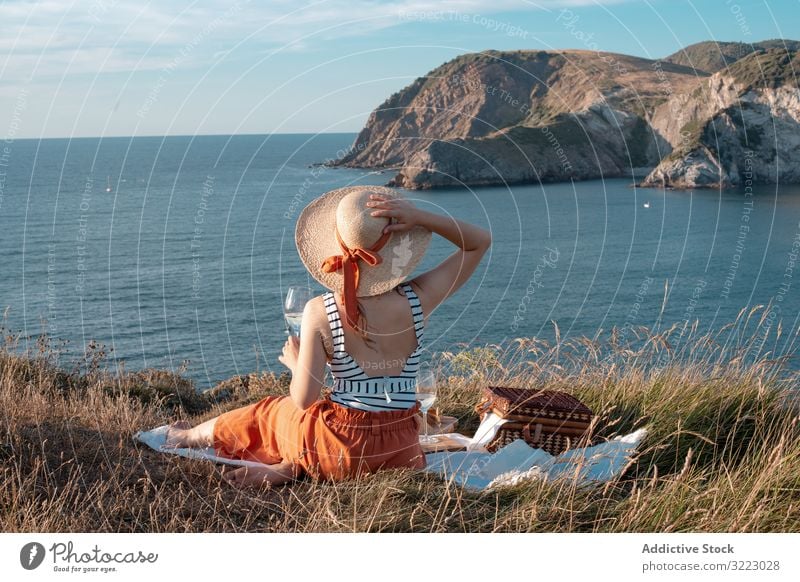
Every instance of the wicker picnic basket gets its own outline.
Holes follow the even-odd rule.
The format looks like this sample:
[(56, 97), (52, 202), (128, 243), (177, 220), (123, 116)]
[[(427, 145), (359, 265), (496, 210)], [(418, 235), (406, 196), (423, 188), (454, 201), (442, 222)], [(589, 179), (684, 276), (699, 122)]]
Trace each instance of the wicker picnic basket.
[(486, 446), (487, 451), (493, 452), (517, 439), (521, 438), (532, 447), (540, 448), (553, 455), (557, 455), (570, 448), (574, 448), (580, 440), (583, 446), (587, 445), (593, 413), (589, 408), (574, 397), (566, 393), (558, 391), (496, 386), (488, 386), (483, 388), (480, 400), (476, 408), (482, 420), (489, 411), (509, 421), (499, 427), (496, 434)]

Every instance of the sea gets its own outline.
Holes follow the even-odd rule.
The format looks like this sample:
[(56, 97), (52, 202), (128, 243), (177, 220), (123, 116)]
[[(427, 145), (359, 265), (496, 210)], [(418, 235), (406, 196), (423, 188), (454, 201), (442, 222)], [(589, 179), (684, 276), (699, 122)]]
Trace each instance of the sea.
[[(59, 363), (68, 367), (89, 349), (106, 351), (109, 364), (130, 370), (148, 367), (180, 370), (202, 390), (236, 374), (284, 369), (277, 359), (287, 335), (281, 306), (288, 286), (309, 284), (318, 294), (324, 291), (305, 271), (293, 242), (297, 215), (310, 200), (331, 189), (353, 184), (386, 184), (392, 173), (319, 166), (319, 162), (340, 157), (354, 142), (355, 134), (273, 134), (16, 140), (0, 144), (0, 309), (5, 333), (18, 337), (17, 349), (35, 349), (44, 337), (59, 348)], [(782, 337), (764, 341), (764, 349), (779, 355), (793, 351), (790, 331), (797, 329), (800, 312), (800, 186), (762, 185), (730, 190), (668, 190), (635, 188), (633, 178), (405, 192), (419, 207), (487, 227), (494, 242), (474, 276), (433, 313), (425, 333), (427, 357), (469, 347), (507, 345), (516, 338), (601, 337), (615, 327), (624, 334), (643, 325), (655, 331), (695, 320), (701, 331), (725, 330), (741, 311), (761, 306), (768, 334), (782, 328)], [(455, 249), (450, 242), (436, 236), (417, 272), (431, 268)]]

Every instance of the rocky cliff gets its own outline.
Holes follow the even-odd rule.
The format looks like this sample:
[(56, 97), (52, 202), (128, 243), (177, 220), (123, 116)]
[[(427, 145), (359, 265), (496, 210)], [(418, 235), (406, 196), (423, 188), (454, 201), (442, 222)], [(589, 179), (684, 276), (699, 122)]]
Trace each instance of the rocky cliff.
[(616, 54), (587, 51), (492, 51), (461, 56), (435, 69), (391, 97), (372, 114), (348, 155), (332, 164), (358, 167), (399, 169), (391, 184), (412, 188), (566, 180), (631, 175), (631, 168), (654, 168), (667, 144), (649, 130), (644, 115), (665, 100), (663, 84), (682, 92), (696, 83), (698, 73), (687, 67)]
[(691, 93), (675, 96), (655, 109), (650, 126), (670, 144), (671, 151), (645, 179), (643, 185), (685, 188), (745, 186), (757, 183), (800, 183), (800, 92), (796, 74), (800, 74), (800, 53), (783, 49), (772, 49), (748, 55), (703, 81)]
[[(753, 123), (774, 111), (789, 112), (796, 100), (797, 86), (787, 74), (796, 53), (782, 49), (753, 48), (750, 52), (730, 46), (723, 58), (723, 69), (716, 73), (701, 70), (695, 60), (711, 66), (707, 47), (686, 49), (660, 62), (619, 54), (575, 50), (553, 51), (490, 51), (460, 56), (438, 67), (389, 98), (373, 112), (346, 156), (326, 162), (331, 165), (398, 170), (390, 184), (414, 189), (466, 185), (480, 185), (646, 175), (645, 185), (712, 185), (714, 175), (727, 176), (715, 183), (734, 184), (730, 176), (740, 169), (727, 166), (738, 154), (722, 155), (704, 141), (709, 122), (719, 136), (724, 124)], [(759, 106), (735, 119), (733, 107), (740, 99)], [(764, 87), (753, 76), (755, 61), (764, 63)], [(769, 139), (769, 134), (750, 128), (746, 134)], [(780, 139), (789, 127), (775, 130)], [(774, 56), (782, 52), (789, 60), (785, 62)]]

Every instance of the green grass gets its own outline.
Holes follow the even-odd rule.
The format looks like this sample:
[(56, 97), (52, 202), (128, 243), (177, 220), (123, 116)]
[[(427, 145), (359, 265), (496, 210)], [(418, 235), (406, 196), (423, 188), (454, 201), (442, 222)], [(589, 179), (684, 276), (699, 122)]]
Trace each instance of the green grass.
[(680, 133), (680, 142), (664, 160), (669, 161), (680, 159), (692, 152), (702, 144), (704, 133), (709, 122), (697, 120), (693, 120), (681, 126)]
[(701, 71), (712, 73), (722, 70), (751, 55), (755, 52), (763, 52), (775, 49), (787, 49), (795, 51), (800, 49), (800, 42), (791, 40), (775, 39), (753, 43), (705, 41), (690, 45), (663, 59), (669, 62), (692, 67)]
[(764, 52), (753, 53), (731, 65), (727, 73), (732, 76), (747, 89), (754, 88), (775, 88), (785, 85), (796, 88), (800, 86), (800, 80), (798, 80), (798, 71), (800, 71), (800, 52), (783, 49), (771, 49)]
[(0, 513), (3, 531), (216, 532), (266, 531), (599, 532), (660, 531), (744, 532), (800, 531), (800, 433), (797, 396), (798, 374), (785, 368), (786, 357), (773, 352), (781, 341), (793, 349), (796, 336), (787, 338), (779, 325), (771, 329), (762, 343), (766, 310), (754, 307), (717, 334), (699, 334), (697, 324), (655, 332), (641, 327), (614, 329), (609, 334), (550, 342), (537, 338), (521, 338), (503, 346), (468, 347), (438, 356), (441, 411), (458, 416), (460, 430), (469, 435), (479, 422), (474, 409), (481, 387), (491, 383), (565, 390), (586, 403), (598, 416), (593, 438), (597, 442), (644, 427), (650, 432), (623, 476), (599, 488), (584, 491), (570, 482), (531, 482), (487, 492), (471, 492), (433, 476), (405, 469), (383, 471), (357, 480), (328, 484), (304, 478), (290, 485), (251, 491), (233, 489), (221, 480), (217, 465), (160, 454), (131, 440), (133, 432), (183, 417), (197, 423), (270, 394), (288, 392), (288, 376), (262, 373), (233, 378), (209, 392), (196, 396), (189, 381), (170, 371), (109, 371), (92, 355), (93, 364), (62, 368), (59, 353), (43, 341), (38, 352), (21, 353), (12, 335), (0, 353), (0, 453), (3, 475), (0, 485)]
[(558, 114), (545, 126), (552, 134), (553, 138), (543, 131), (543, 126), (530, 127), (524, 126), (514, 126), (507, 131), (507, 137), (515, 143), (523, 147), (530, 146), (542, 148), (553, 148), (554, 142), (550, 140), (555, 139), (560, 147), (585, 145), (589, 142), (590, 138), (580, 121), (570, 114)]

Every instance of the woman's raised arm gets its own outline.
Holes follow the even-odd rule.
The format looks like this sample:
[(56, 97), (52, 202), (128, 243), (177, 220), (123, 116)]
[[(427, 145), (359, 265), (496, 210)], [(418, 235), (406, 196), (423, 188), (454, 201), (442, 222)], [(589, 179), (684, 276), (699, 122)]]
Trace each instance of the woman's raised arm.
[(473, 273), (491, 244), (491, 233), (486, 229), (449, 217), (421, 210), (405, 199), (389, 199), (374, 193), (366, 206), (374, 208), (371, 215), (394, 218), (396, 222), (387, 226), (384, 231), (406, 231), (418, 225), (424, 227), (448, 240), (458, 247), (456, 251), (434, 268), (414, 278), (422, 306), (426, 317), (446, 298), (455, 292)]

